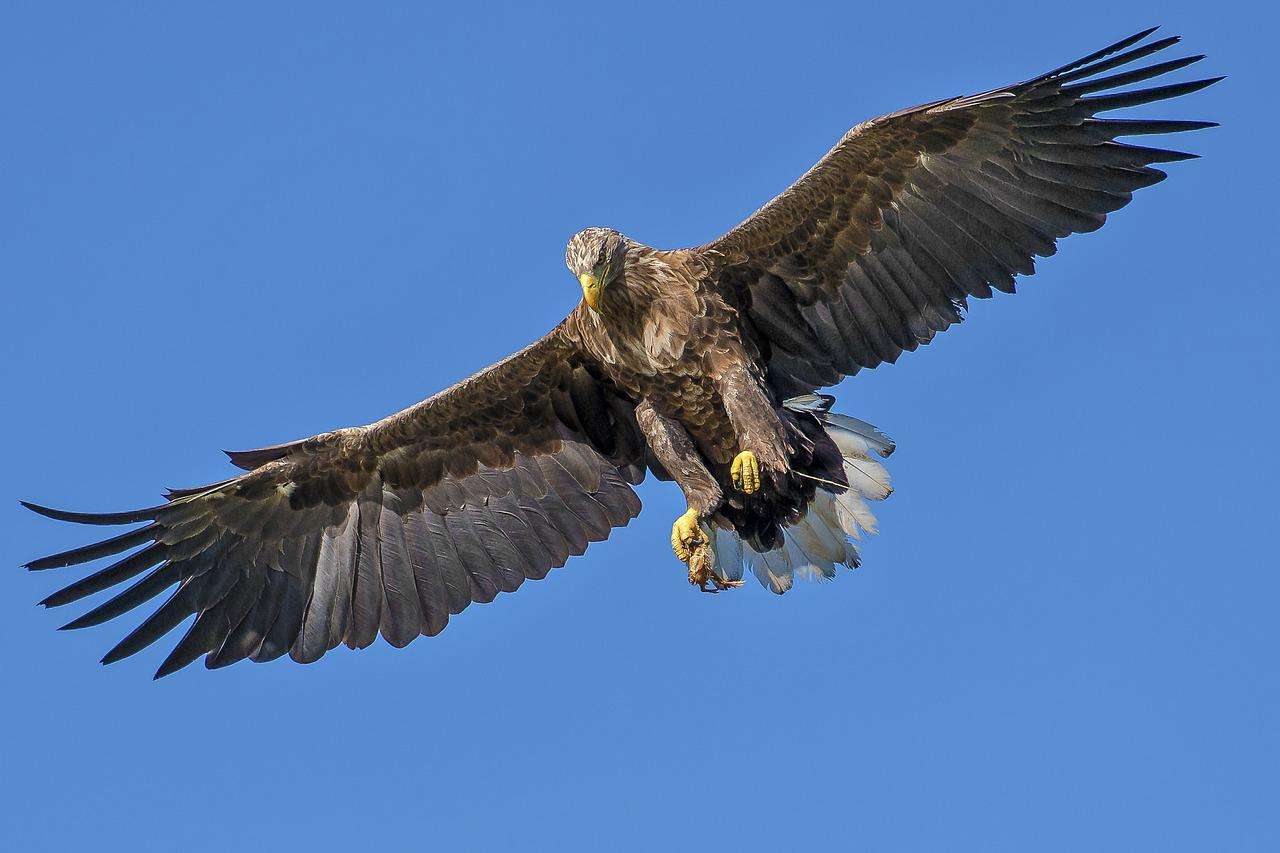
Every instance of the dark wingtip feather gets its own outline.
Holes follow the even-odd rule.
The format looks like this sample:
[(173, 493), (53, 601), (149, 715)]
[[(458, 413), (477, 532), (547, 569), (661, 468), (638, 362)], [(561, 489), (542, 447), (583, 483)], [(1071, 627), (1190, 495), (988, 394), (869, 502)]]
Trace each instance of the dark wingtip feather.
[(31, 511), (54, 520), (93, 525), (119, 525), (154, 519), (155, 515), (166, 506), (157, 506), (128, 511), (112, 513), (89, 513), (61, 510), (22, 500), (19, 500), (20, 505)]
[(1141, 105), (1182, 96), (1202, 90), (1225, 79), (1225, 75), (1204, 79), (1106, 95), (1080, 98), (1078, 103), (1086, 106), (1094, 113)]
[(1082, 94), (1116, 88), (1172, 73), (1201, 61), (1206, 57), (1201, 54), (1162, 62), (1147, 66), (1133, 69), (1112, 75), (1090, 79), (1070, 86), (1063, 87), (1062, 92), (1074, 94)]
[(176, 660), (171, 658), (165, 660), (155, 672), (152, 676), (152, 682), (157, 681), (178, 671), (187, 667), (194, 661), (183, 658)]
[(104, 666), (112, 664), (128, 657), (135, 653), (138, 650), (130, 650), (122, 642), (106, 653), (100, 661)]
[(233, 477), (221, 481), (194, 487), (168, 488), (162, 495), (167, 501), (172, 502), (185, 498), (205, 493), (223, 487), (230, 483), (235, 481), (238, 477)]
[(153, 681), (162, 678), (188, 666), (203, 654), (203, 652), (193, 652), (183, 646), (181, 641), (171, 652), (161, 664), (153, 675)]
[(130, 555), (51, 594), (40, 603), (47, 607), (61, 606), (78, 600), (128, 580), (163, 560), (165, 556), (166, 546), (159, 543), (153, 544)]
[(254, 470), (268, 463), (285, 457), (296, 451), (303, 442), (298, 440), (286, 443), (243, 451), (237, 451), (223, 450), (233, 465), (247, 471)]
[(83, 563), (120, 552), (140, 545), (154, 537), (156, 525), (152, 524), (92, 544), (36, 559), (25, 564), (25, 568), (32, 570), (41, 570), (64, 567)]
[(1108, 132), (1115, 138), (1140, 135), (1164, 134), (1186, 132), (1218, 127), (1220, 123), (1213, 121), (1133, 119), (1120, 118), (1111, 118), (1107, 119), (1091, 119), (1086, 123), (1089, 127)]
[(1144, 30), (1114, 43), (1093, 53), (1055, 69), (1040, 76), (1037, 81), (1047, 80), (1103, 58), (1122, 50), (1141, 41), (1159, 29), (1159, 25)]

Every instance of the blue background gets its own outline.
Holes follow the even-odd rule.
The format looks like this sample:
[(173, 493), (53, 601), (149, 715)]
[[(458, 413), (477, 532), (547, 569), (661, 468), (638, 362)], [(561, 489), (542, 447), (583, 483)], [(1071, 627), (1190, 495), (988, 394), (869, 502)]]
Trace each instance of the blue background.
[(546, 581), (465, 612), (441, 637), (396, 650), (336, 651), (312, 668), (283, 662), (149, 680), (169, 643), (106, 670), (95, 661), (132, 623), (58, 635), (70, 612), (33, 608), (67, 573), (27, 574), (19, 563), (84, 541), (88, 532), (0, 509), (1, 845), (6, 849), (353, 849), (849, 848), (883, 850), (1277, 850), (1277, 512), (1275, 76), (1272, 12), (1230, 3), (1073, 3), (1070, 13), (1025, 4), (924, 4), (591, 5), (476, 9), (356, 4), (52, 5), (4, 12), (0, 50), (7, 132), (0, 144), (4, 494), (75, 508), (113, 509), (153, 502), (159, 488), (215, 481), (230, 470), (217, 449), (252, 447), (374, 419), (431, 393), (544, 333), (580, 298), (561, 256), (567, 236), (587, 224), (611, 225), (655, 246), (692, 245), (719, 234), (795, 178), (855, 122), (902, 106), (1024, 79), (1155, 22), (1188, 39), (1174, 54), (1210, 53), (1198, 71), (1233, 75), (1217, 87), (1141, 114), (1224, 122), (1175, 142), (1200, 153), (1094, 235), (1072, 238), (1015, 297), (974, 304), (970, 321), (919, 352), (839, 387), (842, 408), (882, 426), (899, 441), (893, 495), (860, 571), (777, 598), (756, 586), (713, 598), (690, 590), (665, 541), (680, 504), (674, 486), (645, 484), (643, 517)]

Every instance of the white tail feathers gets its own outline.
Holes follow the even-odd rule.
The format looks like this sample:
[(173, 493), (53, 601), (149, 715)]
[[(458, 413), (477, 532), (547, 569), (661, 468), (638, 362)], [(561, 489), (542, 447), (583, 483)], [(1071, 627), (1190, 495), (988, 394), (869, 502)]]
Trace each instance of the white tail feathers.
[(823, 421), (828, 433), (844, 455), (853, 455), (869, 458), (872, 449), (883, 458), (887, 458), (894, 452), (896, 445), (889, 437), (867, 422), (843, 414), (827, 412), (818, 416)]
[(895, 448), (893, 441), (873, 426), (858, 419), (820, 410), (822, 397), (817, 404), (804, 398), (790, 408), (811, 412), (820, 419), (842, 455), (849, 489), (838, 495), (819, 485), (804, 517), (799, 523), (783, 527), (783, 545), (768, 552), (758, 552), (730, 530), (716, 529), (711, 537), (715, 561), (714, 570), (723, 580), (741, 580), (746, 565), (766, 588), (780, 595), (790, 589), (795, 578), (825, 580), (834, 578), (839, 565), (857, 568), (860, 557), (853, 541), (877, 530), (876, 521), (865, 501), (885, 499), (892, 491), (890, 477), (885, 467), (872, 458), (872, 453), (887, 458)]

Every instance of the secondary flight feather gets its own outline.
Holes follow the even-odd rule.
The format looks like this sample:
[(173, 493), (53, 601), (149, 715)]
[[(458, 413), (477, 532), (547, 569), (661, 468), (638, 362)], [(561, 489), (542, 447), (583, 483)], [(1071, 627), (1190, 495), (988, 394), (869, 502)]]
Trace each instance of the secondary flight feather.
[(635, 486), (648, 474), (678, 484), (689, 507), (674, 523), (670, 542), (694, 586), (710, 592), (737, 587), (748, 570), (771, 591), (784, 593), (797, 577), (829, 577), (859, 562), (854, 540), (876, 526), (866, 502), (888, 497), (891, 440), (868, 423), (830, 411), (834, 398), (818, 392), (863, 369), (894, 361), (960, 320), (971, 299), (1009, 291), (1069, 234), (1096, 230), (1138, 190), (1166, 178), (1156, 166), (1195, 155), (1117, 140), (1203, 129), (1212, 122), (1113, 117), (1114, 110), (1187, 96), (1221, 78), (1144, 85), (1201, 60), (1201, 55), (1139, 64), (1179, 42), (1147, 30), (1021, 83), (907, 109), (858, 125), (796, 183), (721, 238), (693, 249), (659, 250), (605, 228), (587, 228), (569, 240), (565, 262), (582, 287), (582, 303), (550, 333), (521, 351), (409, 409), (367, 425), (229, 456), (244, 473), (214, 485), (170, 492), (161, 505), (127, 512), (81, 513), (24, 504), (45, 517), (88, 525), (140, 525), (115, 537), (27, 563), (35, 571), (115, 559), (43, 600), (51, 608), (124, 586), (63, 628), (97, 625), (169, 595), (102, 658), (105, 664), (133, 655), (195, 616), (155, 675), (169, 674), (202, 657), (209, 668), (282, 657), (311, 663), (339, 644), (361, 649), (381, 637), (396, 647), (439, 632), (461, 610), (542, 577), (640, 513)]

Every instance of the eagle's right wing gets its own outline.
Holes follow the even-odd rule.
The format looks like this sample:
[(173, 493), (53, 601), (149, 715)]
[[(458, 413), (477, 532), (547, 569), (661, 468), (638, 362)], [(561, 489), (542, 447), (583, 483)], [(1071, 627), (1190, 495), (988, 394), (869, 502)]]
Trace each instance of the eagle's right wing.
[(66, 604), (142, 576), (140, 580), (64, 627), (83, 628), (125, 614), (175, 586), (169, 598), (105, 656), (104, 664), (132, 655), (194, 615), (196, 619), (156, 673), (159, 678), (202, 656), (210, 669), (248, 658), (261, 662), (289, 653), (296, 662), (313, 662), (334, 646), (367, 647), (380, 634), (395, 647), (442, 630), (452, 614), (538, 578), (635, 517), (641, 506), (630, 485), (644, 477), (645, 448), (631, 404), (595, 373), (562, 325), (535, 344), (422, 403), (369, 426), (338, 430), (286, 445), (229, 455), (246, 473), (213, 486), (170, 493), (164, 505), (129, 512), (92, 514), (26, 506), (55, 520), (108, 525), (146, 523), (134, 530), (92, 545), (34, 560), (27, 567), (36, 570), (74, 565), (132, 550), (131, 554), (45, 598), (47, 607)]

